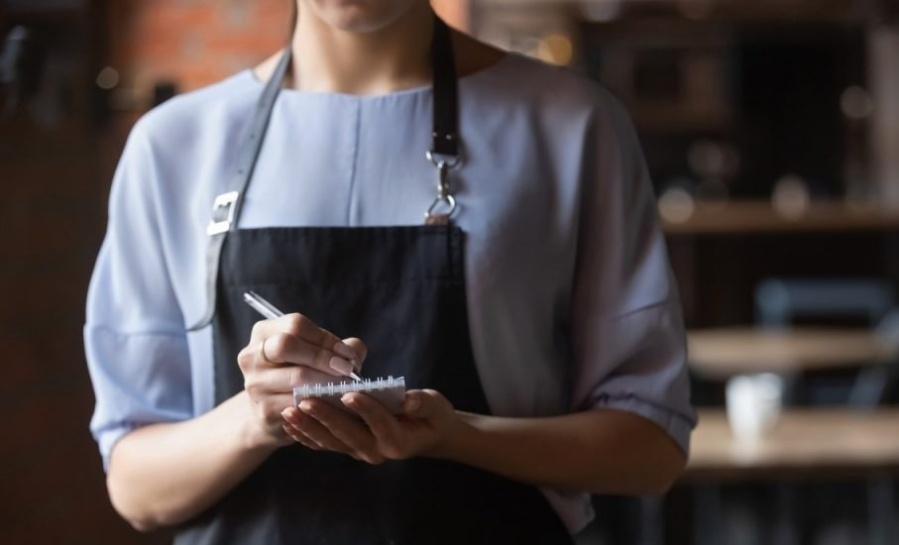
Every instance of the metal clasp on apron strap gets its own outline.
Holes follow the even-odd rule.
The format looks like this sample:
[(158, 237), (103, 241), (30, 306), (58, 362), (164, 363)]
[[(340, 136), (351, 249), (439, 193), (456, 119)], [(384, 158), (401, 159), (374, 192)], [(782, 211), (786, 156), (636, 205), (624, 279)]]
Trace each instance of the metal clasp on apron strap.
[(449, 172), (451, 168), (456, 168), (461, 162), (460, 156), (449, 156), (428, 151), (426, 157), (438, 171), (437, 197), (425, 213), (425, 224), (430, 225), (446, 225), (457, 208), (457, 202), (451, 191)]
[(211, 221), (208, 225), (206, 231), (208, 236), (212, 236), (229, 231), (234, 220), (235, 214), (235, 206), (239, 197), (239, 191), (231, 191), (217, 196), (214, 201)]

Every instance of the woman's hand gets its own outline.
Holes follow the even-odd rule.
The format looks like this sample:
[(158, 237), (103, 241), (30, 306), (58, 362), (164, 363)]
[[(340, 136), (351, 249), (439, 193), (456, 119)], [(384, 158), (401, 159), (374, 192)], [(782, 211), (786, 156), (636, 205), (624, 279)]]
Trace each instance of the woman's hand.
[(298, 408), (288, 408), (282, 413), (286, 423), (284, 430), (291, 438), (311, 449), (339, 452), (371, 464), (379, 464), (387, 460), (398, 460), (423, 455), (437, 456), (455, 440), (463, 423), (448, 400), (435, 390), (412, 390), (407, 393), (403, 406), (404, 415), (394, 416), (377, 400), (362, 393), (348, 393), (341, 400), (350, 412), (344, 411), (321, 400), (304, 400)]
[(245, 390), (250, 400), (253, 415), (248, 429), (248, 441), (255, 445), (285, 445), (291, 442), (283, 428), (284, 421), (281, 414), (286, 408), (294, 406), (293, 387), (333, 381), (335, 377), (344, 377), (354, 370), (359, 370), (366, 355), (365, 345), (358, 339), (347, 339), (343, 341), (300, 314), (290, 314), (276, 319), (260, 321), (255, 324), (248, 345), (238, 354), (238, 363), (244, 376)]

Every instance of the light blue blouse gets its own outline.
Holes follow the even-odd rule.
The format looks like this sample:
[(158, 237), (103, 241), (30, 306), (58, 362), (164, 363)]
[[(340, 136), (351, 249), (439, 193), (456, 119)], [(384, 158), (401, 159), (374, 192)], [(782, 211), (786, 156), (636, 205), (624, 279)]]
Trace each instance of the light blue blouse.
[[(596, 408), (630, 411), (653, 421), (687, 451), (695, 416), (690, 404), (681, 311), (653, 201), (651, 186), (636, 136), (626, 113), (606, 91), (572, 72), (510, 54), (498, 64), (460, 80), (460, 128), (466, 161), (452, 181), (459, 207), (455, 220), (466, 234), (466, 270), (471, 336), (479, 372), (494, 415), (545, 416)], [(111, 190), (108, 229), (90, 286), (85, 331), (86, 350), (97, 401), (91, 427), (105, 461), (117, 440), (139, 425), (190, 419), (213, 408), (213, 368), (211, 328), (192, 333), (185, 330), (205, 312), (205, 229), (214, 199), (232, 174), (240, 137), (263, 86), (248, 70), (207, 88), (173, 99), (142, 118), (134, 128), (120, 162)], [(240, 227), (417, 225), (436, 196), (436, 170), (425, 158), (431, 126), (431, 89), (426, 87), (370, 97), (284, 90), (278, 98), (254, 179), (247, 193)], [(544, 490), (572, 532), (580, 530), (593, 517), (587, 495)]]

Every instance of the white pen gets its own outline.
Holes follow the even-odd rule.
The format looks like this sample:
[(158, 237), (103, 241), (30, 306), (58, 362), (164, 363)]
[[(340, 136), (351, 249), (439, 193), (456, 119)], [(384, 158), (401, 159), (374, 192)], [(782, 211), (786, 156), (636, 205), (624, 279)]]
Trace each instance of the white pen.
[[(282, 316), (285, 314), (269, 302), (259, 295), (252, 291), (244, 292), (244, 301), (261, 315), (268, 319), (274, 319)], [(354, 372), (350, 372), (348, 376), (358, 382), (362, 382), (363, 380), (359, 375)]]

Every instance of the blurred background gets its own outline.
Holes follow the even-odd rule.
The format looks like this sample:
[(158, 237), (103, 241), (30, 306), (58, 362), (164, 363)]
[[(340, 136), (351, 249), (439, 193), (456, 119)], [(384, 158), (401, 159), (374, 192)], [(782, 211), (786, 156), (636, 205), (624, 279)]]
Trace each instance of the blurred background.
[[(597, 497), (598, 520), (578, 539), (585, 544), (899, 544), (896, 482), (899, 471), (899, 417), (895, 363), (899, 350), (899, 316), (894, 309), (899, 277), (899, 2), (894, 0), (434, 0), (449, 23), (499, 46), (573, 68), (604, 84), (627, 105), (637, 125), (653, 177), (688, 323), (695, 400), (702, 413), (689, 468), (677, 486), (664, 498)], [(116, 162), (132, 123), (152, 106), (253, 65), (279, 49), (287, 40), (288, 0), (0, 0), (0, 183), (3, 189), (0, 265), (0, 352), (4, 360), (0, 394), (0, 543), (166, 543), (166, 534), (139, 535), (115, 515), (106, 496), (100, 458), (86, 427), (94, 404), (80, 341), (87, 281), (105, 228), (107, 193)]]

